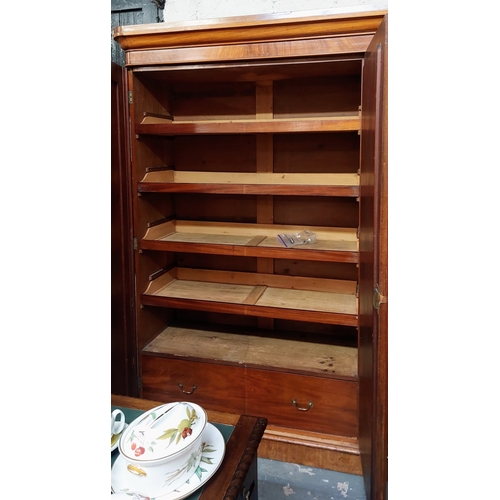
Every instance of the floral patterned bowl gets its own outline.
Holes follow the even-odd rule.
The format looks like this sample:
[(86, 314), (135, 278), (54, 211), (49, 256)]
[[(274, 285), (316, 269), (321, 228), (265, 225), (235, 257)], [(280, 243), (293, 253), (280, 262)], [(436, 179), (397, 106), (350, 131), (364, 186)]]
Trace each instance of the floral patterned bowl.
[(130, 489), (152, 498), (159, 492), (163, 494), (174, 490), (186, 482), (192, 475), (200, 463), (202, 450), (202, 434), (207, 422), (206, 412), (198, 404), (183, 402), (177, 402), (159, 406), (143, 414), (131, 423), (123, 433), (119, 442), (119, 451), (127, 463)]

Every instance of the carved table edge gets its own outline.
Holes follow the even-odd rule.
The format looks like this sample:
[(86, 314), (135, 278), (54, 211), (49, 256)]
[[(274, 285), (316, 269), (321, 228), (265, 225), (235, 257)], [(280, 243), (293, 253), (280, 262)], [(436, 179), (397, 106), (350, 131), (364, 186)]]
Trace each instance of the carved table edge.
[[(263, 417), (250, 417), (256, 419), (254, 427), (252, 431), (247, 445), (241, 457), (235, 472), (223, 498), (223, 500), (236, 500), (243, 486), (243, 484), (251, 465), (254, 459), (257, 455), (257, 451), (267, 425), (268, 420)], [(241, 418), (249, 417), (246, 415), (242, 415)]]

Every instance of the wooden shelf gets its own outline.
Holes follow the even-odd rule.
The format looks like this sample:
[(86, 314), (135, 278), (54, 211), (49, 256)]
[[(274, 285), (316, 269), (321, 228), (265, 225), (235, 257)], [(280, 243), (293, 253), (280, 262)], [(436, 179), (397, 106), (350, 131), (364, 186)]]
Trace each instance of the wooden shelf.
[(143, 354), (156, 355), (209, 362), (214, 362), (232, 365), (314, 375), (350, 378), (357, 378), (357, 348), (350, 347), (269, 337), (237, 334), (220, 331), (213, 328), (196, 328), (169, 326), (143, 349)]
[(192, 121), (163, 118), (152, 116), (145, 116), (141, 123), (136, 125), (135, 132), (139, 135), (150, 135), (169, 136), (199, 134), (247, 134), (270, 133), (337, 132), (359, 131), (361, 124), (359, 112), (349, 114), (341, 114), (327, 118), (323, 117), (307, 118), (257, 119), (213, 120), (202, 120)]
[[(263, 224), (251, 224), (187, 221), (173, 220), (150, 226), (138, 247), (143, 250), (156, 250), (224, 255), (230, 255), (275, 258), (291, 258), (301, 260), (329, 261), (355, 263), (359, 263), (358, 241), (355, 228), (302, 227), (298, 226)], [(313, 244), (302, 245), (291, 248), (284, 248), (277, 240), (276, 236), (280, 233), (295, 233), (307, 229), (316, 234), (317, 241)]]
[(140, 302), (144, 305), (166, 307), (284, 319), (351, 326), (358, 326), (358, 303), (356, 293), (357, 283), (353, 281), (226, 271), (179, 268), (173, 268), (151, 281)]
[(359, 197), (359, 175), (355, 173), (255, 173), (221, 172), (178, 171), (170, 170), (154, 170), (146, 173), (142, 180), (138, 184), (138, 192), (176, 192), (234, 194), (282, 195), (323, 196)]

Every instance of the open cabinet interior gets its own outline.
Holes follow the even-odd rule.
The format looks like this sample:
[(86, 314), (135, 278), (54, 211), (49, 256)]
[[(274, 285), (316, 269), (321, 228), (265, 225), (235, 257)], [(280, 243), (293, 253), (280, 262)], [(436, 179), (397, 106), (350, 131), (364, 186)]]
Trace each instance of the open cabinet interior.
[[(289, 27), (249, 18), (245, 31), (237, 22), (189, 29), (180, 36), (174, 25), (118, 27), (114, 35), (127, 51), (128, 94), (131, 144), (131, 191), (135, 262), (136, 338), (141, 397), (161, 401), (191, 400), (210, 410), (264, 416), (270, 422), (259, 452), (262, 456), (359, 473), (359, 337), (361, 161), (363, 64), (365, 50), (385, 12), (355, 16), (356, 28), (345, 29), (338, 16), (331, 16), (331, 25), (318, 35), (317, 22), (290, 21), (295, 31), (290, 40)], [(286, 247), (280, 239), (281, 234), (292, 236), (291, 247)], [(297, 245), (304, 230), (312, 241)], [(263, 35), (265, 26), (274, 28), (273, 36)], [(246, 40), (254, 27), (257, 31), (253, 40)], [(233, 38), (225, 30), (234, 27)]]
[[(144, 369), (143, 392), (148, 398), (180, 398), (183, 394), (178, 383), (160, 385), (157, 371), (158, 357), (200, 361), (205, 372), (223, 364), (243, 381), (253, 369), (259, 378), (272, 371), (288, 380), (292, 374), (319, 378), (316, 384), (342, 386), (350, 405), (333, 409), (331, 404), (315, 405), (324, 418), (314, 428), (357, 436), (357, 314), (360, 112), (362, 59), (351, 59), (299, 61), (277, 64), (233, 64), (227, 67), (143, 69), (131, 73), (136, 137), (137, 176), (136, 233), (139, 250), (137, 273), (140, 307), (138, 334)], [(213, 410), (249, 412), (261, 405), (263, 395), (246, 381), (242, 388), (209, 386), (194, 378), (188, 383), (197, 387), (191, 396)], [(295, 394), (284, 396), (272, 422), (313, 431), (311, 418), (293, 406), (315, 404), (314, 397), (297, 387)], [(316, 242), (286, 248), (278, 240), (278, 234), (294, 234), (306, 230), (315, 234)], [(214, 388), (224, 396), (219, 403), (214, 396)], [(334, 420), (327, 417), (332, 409), (339, 414)], [(284, 391), (275, 389), (277, 401)]]

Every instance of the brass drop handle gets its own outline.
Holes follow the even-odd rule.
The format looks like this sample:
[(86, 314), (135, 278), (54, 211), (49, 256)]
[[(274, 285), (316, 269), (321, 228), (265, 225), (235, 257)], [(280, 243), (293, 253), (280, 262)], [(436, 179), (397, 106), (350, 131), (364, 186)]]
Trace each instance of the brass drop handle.
[(183, 385), (182, 383), (178, 383), (178, 385), (181, 389), (184, 394), (190, 395), (194, 393), (197, 388), (197, 385), (193, 385), (191, 391), (188, 391), (184, 390)]
[(296, 399), (292, 399), (292, 404), (300, 411), (307, 411), (313, 407), (313, 402), (311, 401), (309, 401), (308, 406), (307, 408), (299, 407), (297, 404), (297, 403)]

